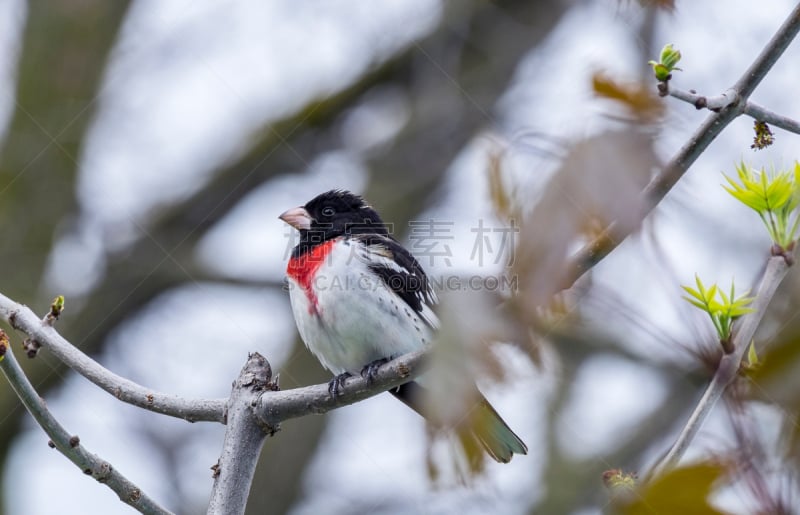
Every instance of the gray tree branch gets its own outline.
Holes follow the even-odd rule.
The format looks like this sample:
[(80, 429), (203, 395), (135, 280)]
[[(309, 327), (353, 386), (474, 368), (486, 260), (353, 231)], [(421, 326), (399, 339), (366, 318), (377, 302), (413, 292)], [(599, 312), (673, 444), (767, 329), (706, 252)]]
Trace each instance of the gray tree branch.
[[(51, 352), (68, 366), (120, 400), (151, 411), (192, 421), (204, 420), (228, 424), (221, 456), (217, 468), (208, 514), (244, 513), (250, 486), (265, 436), (278, 430), (281, 421), (314, 413), (319, 414), (366, 399), (409, 381), (420, 373), (426, 352), (420, 351), (400, 357), (380, 367), (371, 382), (359, 377), (349, 378), (335, 398), (329, 394), (327, 383), (282, 391), (271, 380), (271, 371), (268, 361), (258, 354), (251, 355), (236, 382), (229, 399), (188, 399), (173, 395), (152, 391), (106, 369), (73, 346), (52, 327), (54, 319), (50, 314), (43, 321), (28, 308), (0, 294), (0, 318)], [(69, 435), (49, 413), (14, 359), (9, 348), (7, 356), (0, 364), (19, 397), (60, 450), (85, 471), (114, 489), (125, 502), (147, 513), (166, 513), (105, 462), (81, 448), (78, 441)]]
[(768, 261), (753, 302), (750, 306), (754, 311), (743, 316), (736, 325), (732, 339), (734, 350), (731, 354), (724, 354), (710, 383), (677, 439), (665, 457), (654, 469), (655, 474), (668, 471), (678, 464), (720, 397), (739, 374), (741, 363), (756, 330), (763, 317), (766, 310), (779, 285), (788, 272), (790, 266), (785, 256), (772, 256)]
[(28, 308), (0, 294), (0, 319), (7, 321), (13, 327), (21, 331), (50, 351), (61, 361), (102, 389), (124, 402), (155, 412), (191, 421), (211, 421), (222, 422), (224, 418), (225, 399), (188, 399), (175, 395), (153, 391), (108, 370), (76, 348), (65, 339), (49, 324), (41, 320)]
[(427, 351), (417, 351), (397, 358), (383, 365), (379, 368), (371, 381), (355, 376), (348, 379), (335, 398), (330, 395), (327, 383), (281, 391), (266, 391), (260, 395), (254, 409), (256, 415), (266, 427), (277, 428), (281, 421), (311, 414), (322, 414), (337, 408), (363, 400), (401, 385), (415, 378), (421, 371)]
[[(656, 176), (651, 181), (643, 191), (643, 211), (639, 214), (642, 220), (652, 211), (723, 129), (742, 113), (750, 95), (800, 31), (800, 3), (792, 11), (784, 22), (754, 61), (736, 82), (732, 89), (735, 93), (736, 101), (729, 105), (710, 115)], [(631, 229), (627, 230), (620, 228), (619, 224), (612, 222), (602, 233), (572, 256), (566, 266), (565, 280), (562, 286), (565, 290), (572, 286), (577, 280), (614, 250), (630, 233)]]
[[(727, 106), (736, 101), (737, 97), (734, 90), (729, 90), (720, 95), (713, 97), (707, 97), (699, 94), (668, 86), (668, 94), (673, 97), (688, 103), (694, 106), (698, 109), (706, 108), (712, 110), (720, 109)], [(747, 100), (741, 109), (742, 113), (751, 117), (758, 121), (762, 121), (796, 134), (800, 134), (800, 122), (786, 116), (781, 115), (770, 110), (754, 102)]]
[(231, 395), (228, 401), (228, 409), (227, 426), (220, 459), (214, 468), (215, 478), (207, 514), (212, 515), (239, 514), (244, 513), (257, 462), (266, 436), (273, 432), (272, 428), (262, 425), (251, 409), (264, 389), (276, 388), (272, 382), (270, 364), (260, 354), (256, 353), (250, 356), (233, 386)]
[[(107, 486), (119, 496), (120, 500), (142, 513), (149, 514), (167, 514), (171, 513), (159, 505), (136, 485), (124, 476), (108, 462), (87, 450), (81, 443), (79, 438), (67, 432), (51, 413), (22, 370), (9, 346), (5, 351), (4, 357), (0, 357), (0, 367), (19, 399), (51, 440), (51, 445), (65, 456), (87, 475)], [(0, 330), (0, 339), (6, 336)]]

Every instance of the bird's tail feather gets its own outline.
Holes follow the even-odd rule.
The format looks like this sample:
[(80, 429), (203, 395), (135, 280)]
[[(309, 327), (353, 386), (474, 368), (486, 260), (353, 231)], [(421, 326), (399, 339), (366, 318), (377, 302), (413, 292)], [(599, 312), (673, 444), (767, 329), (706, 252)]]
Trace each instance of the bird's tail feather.
[[(508, 463), (515, 454), (527, 454), (527, 447), (524, 443), (510, 428), (486, 399), (478, 392), (479, 399), (478, 403), (468, 417), (464, 432), (459, 431), (459, 436), (472, 438), (478, 442), (492, 458), (501, 463)], [(425, 389), (417, 383), (412, 381), (389, 391), (396, 397), (425, 418), (422, 400), (425, 394)]]

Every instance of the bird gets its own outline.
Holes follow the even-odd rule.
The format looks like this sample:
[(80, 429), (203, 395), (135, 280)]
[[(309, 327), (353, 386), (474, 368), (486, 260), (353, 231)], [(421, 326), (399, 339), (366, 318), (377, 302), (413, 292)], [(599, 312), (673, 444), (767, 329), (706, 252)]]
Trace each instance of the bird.
[[(430, 280), (415, 257), (395, 239), (377, 212), (360, 196), (345, 190), (331, 190), (318, 195), (304, 205), (284, 211), (279, 218), (299, 232), (299, 243), (293, 248), (287, 266), (286, 275), (291, 307), (300, 336), (307, 347), (334, 377), (329, 384), (329, 393), (335, 398), (348, 377), (359, 374), (370, 381), (380, 366), (390, 360), (407, 353), (427, 348), (432, 344), (439, 323), (434, 310), (437, 299)], [(479, 422), (465, 430), (497, 462), (508, 463), (514, 454), (527, 454), (527, 447), (476, 388), (478, 398), (474, 414)], [(426, 390), (413, 379), (389, 392), (424, 417), (421, 400)]]

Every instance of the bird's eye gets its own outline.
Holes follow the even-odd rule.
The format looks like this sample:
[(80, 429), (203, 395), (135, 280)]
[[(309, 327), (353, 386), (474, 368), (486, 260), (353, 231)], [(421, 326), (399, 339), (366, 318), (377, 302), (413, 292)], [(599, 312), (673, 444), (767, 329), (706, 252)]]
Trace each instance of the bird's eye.
[(334, 208), (330, 207), (326, 207), (321, 210), (322, 215), (327, 217), (332, 216), (336, 213), (335, 212)]

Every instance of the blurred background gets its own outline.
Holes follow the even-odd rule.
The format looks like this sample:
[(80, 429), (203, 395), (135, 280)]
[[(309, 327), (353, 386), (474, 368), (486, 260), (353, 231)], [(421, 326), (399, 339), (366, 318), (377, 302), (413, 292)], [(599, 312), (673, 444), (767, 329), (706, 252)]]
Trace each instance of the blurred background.
[[(719, 353), (711, 324), (679, 297), (696, 272), (706, 283), (735, 284), (744, 292), (758, 277), (771, 245), (756, 215), (734, 201), (718, 186), (741, 159), (757, 167), (787, 167), (799, 158), (797, 137), (777, 129), (773, 147), (752, 151), (752, 119), (739, 118), (720, 136), (644, 223), (637, 224), (638, 191), (708, 115), (676, 100), (651, 98), (656, 87), (646, 63), (668, 42), (684, 52), (674, 85), (712, 96), (732, 85), (793, 8), (792, 0), (727, 2), (724, 9), (709, 2), (435, 0), (170, 2), (0, 0), (0, 292), (42, 314), (57, 293), (68, 299), (57, 329), (70, 341), (113, 371), (154, 389), (195, 397), (225, 397), (250, 351), (259, 351), (280, 374), (283, 389), (331, 379), (298, 340), (282, 275), (294, 240), (276, 216), (330, 188), (346, 188), (362, 194), (380, 211), (441, 288), (448, 335), (473, 350), (480, 388), (529, 446), (529, 455), (504, 466), (489, 463), (466, 478), (455, 470), (452, 444), (427, 432), (423, 420), (385, 394), (329, 414), (288, 421), (266, 444), (251, 493), (249, 513), (601, 513), (609, 500), (600, 476), (611, 467), (643, 472), (667, 449), (700, 396)], [(170, 509), (182, 514), (204, 513), (225, 427), (207, 423), (190, 424), (123, 405), (62, 366), (45, 350), (33, 361), (23, 357), (18, 334), (11, 341), (33, 383), (68, 430)], [(779, 378), (755, 395), (745, 388), (719, 406), (692, 446), (689, 459), (733, 457), (740, 468), (714, 492), (713, 505), (732, 513), (762, 513), (798, 502), (796, 431), (797, 393)], [(5, 384), (0, 390), (1, 511), (8, 514), (132, 513), (111, 491), (87, 478), (53, 449)], [(558, 295), (565, 257), (612, 218), (636, 232), (569, 292)], [(797, 279), (793, 272), (779, 291), (760, 333), (796, 371)], [(752, 98), (794, 119), (800, 118), (797, 73), (800, 45), (795, 41)], [(608, 90), (625, 92), (623, 103), (609, 98)]]

